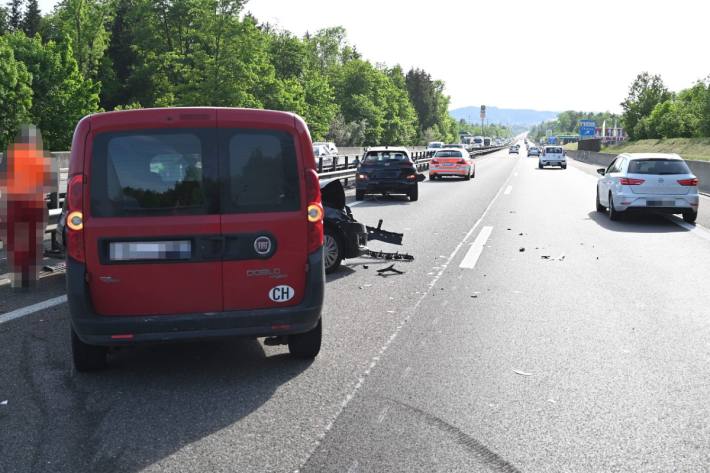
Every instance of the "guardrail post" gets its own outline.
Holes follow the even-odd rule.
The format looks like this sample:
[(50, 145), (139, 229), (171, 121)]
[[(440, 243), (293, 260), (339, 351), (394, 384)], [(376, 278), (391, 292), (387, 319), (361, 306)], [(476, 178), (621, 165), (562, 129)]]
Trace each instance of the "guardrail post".
[(318, 159), (318, 172), (319, 174), (323, 172), (323, 159), (324, 158), (320, 157)]
[(337, 169), (338, 156), (333, 156), (332, 167), (331, 171), (336, 171)]

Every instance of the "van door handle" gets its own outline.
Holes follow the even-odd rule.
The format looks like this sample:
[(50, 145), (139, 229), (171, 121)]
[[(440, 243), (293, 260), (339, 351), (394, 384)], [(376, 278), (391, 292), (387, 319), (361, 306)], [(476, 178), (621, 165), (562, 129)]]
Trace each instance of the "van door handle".
[(220, 235), (218, 236), (211, 236), (199, 238), (199, 244), (201, 259), (213, 260), (222, 258), (225, 246), (225, 237)]

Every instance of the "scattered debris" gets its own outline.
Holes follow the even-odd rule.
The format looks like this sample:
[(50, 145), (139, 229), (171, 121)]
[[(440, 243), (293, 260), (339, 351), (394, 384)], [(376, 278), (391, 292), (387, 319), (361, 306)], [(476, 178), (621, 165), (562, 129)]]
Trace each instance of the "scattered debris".
[(520, 249), (519, 247), (519, 252), (524, 252), (527, 250), (523, 247), (521, 247)]
[(516, 370), (514, 368), (513, 372), (519, 375), (524, 376), (532, 376), (532, 373), (522, 372), (524, 371)]
[(394, 264), (391, 265), (385, 268), (377, 270), (378, 275), (383, 276), (387, 273), (399, 274), (400, 275), (405, 274), (404, 272), (394, 268)]
[(363, 265), (363, 269), (369, 269), (369, 266), (367, 265)]
[(5, 401), (1, 401), (0, 404), (1, 405), (5, 406), (8, 405), (8, 400), (3, 400)]
[(507, 231), (511, 231), (512, 229), (511, 228), (507, 228)]
[(564, 254), (560, 255), (557, 259), (559, 261), (564, 261), (565, 257), (565, 255)]
[(541, 255), (541, 259), (544, 259), (549, 260), (551, 258), (550, 255)]
[(367, 256), (373, 258), (388, 260), (405, 261), (413, 261), (415, 258), (407, 253), (401, 254), (399, 252), (391, 253), (392, 252), (375, 251), (367, 249), (363, 251), (363, 256)]
[(474, 298), (478, 298), (478, 295), (472, 295), (469, 297)]
[(524, 233), (522, 232), (518, 234), (520, 235), (518, 236), (524, 236)]
[(596, 260), (599, 260), (599, 257), (596, 257)]

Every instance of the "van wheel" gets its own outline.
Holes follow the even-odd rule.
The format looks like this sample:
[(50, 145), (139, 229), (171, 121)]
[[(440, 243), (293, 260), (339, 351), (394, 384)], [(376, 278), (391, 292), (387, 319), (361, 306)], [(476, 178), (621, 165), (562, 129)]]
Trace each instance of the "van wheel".
[(355, 197), (356, 201), (361, 201), (363, 200), (365, 195), (364, 192), (365, 191), (356, 190), (356, 194)]
[(305, 333), (294, 335), (290, 335), (288, 338), (288, 345), (290, 354), (294, 357), (298, 358), (311, 359), (317, 356), (320, 350), (322, 337), (322, 321), (319, 319), (317, 326), (311, 330)]
[(325, 272), (329, 274), (335, 271), (340, 267), (343, 257), (343, 250), (340, 235), (329, 227), (326, 227), (324, 234), (324, 252)]
[(683, 220), (688, 223), (695, 223), (698, 215), (698, 211), (689, 211), (687, 212), (683, 212), (682, 217), (683, 215)]
[(409, 193), (409, 197), (410, 201), (417, 201), (418, 199), (418, 185), (415, 185), (413, 191), (412, 189)]
[(596, 198), (596, 211), (599, 212), (604, 212), (606, 211), (606, 207), (603, 206), (600, 201), (599, 194), (599, 190), (597, 187)]
[(74, 366), (77, 371), (82, 372), (98, 371), (105, 368), (107, 363), (107, 347), (90, 345), (83, 343), (71, 328), (71, 340), (73, 360)]

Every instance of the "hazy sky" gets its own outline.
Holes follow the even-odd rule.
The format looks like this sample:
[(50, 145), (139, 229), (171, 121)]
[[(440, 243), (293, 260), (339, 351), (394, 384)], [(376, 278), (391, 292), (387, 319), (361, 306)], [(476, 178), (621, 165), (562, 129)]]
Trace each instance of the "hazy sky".
[[(710, 3), (706, 0), (641, 1), (635, 0), (493, 0), (484, 2), (445, 0), (423, 2), (400, 0), (250, 0), (246, 6), (260, 21), (274, 23), (299, 35), (325, 27), (340, 25), (347, 29), (349, 41), (368, 59), (374, 62), (424, 68), (436, 78), (444, 80), (454, 107), (484, 104), (509, 108), (529, 108), (558, 111), (569, 109), (596, 111), (619, 111), (619, 106), (636, 74), (645, 70), (661, 74), (669, 89), (679, 90), (710, 74), (708, 29), (710, 14)], [(39, 0), (45, 11), (57, 1)]]

